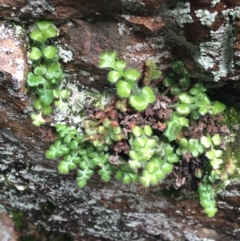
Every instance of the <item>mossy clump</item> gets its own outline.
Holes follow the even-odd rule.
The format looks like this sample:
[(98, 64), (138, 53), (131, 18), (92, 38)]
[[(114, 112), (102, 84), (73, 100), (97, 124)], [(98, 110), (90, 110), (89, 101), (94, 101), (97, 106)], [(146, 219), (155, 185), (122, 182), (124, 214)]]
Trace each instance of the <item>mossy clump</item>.
[(240, 151), (239, 147), (240, 139), (240, 110), (237, 109), (232, 107), (227, 107), (223, 114), (224, 119), (223, 123), (225, 123), (230, 131), (230, 135), (226, 136), (224, 142), (226, 146), (223, 154), (223, 158), (224, 162), (222, 166), (222, 173), (224, 173), (224, 175), (222, 175), (222, 180), (224, 181), (228, 180), (239, 179), (240, 167)]

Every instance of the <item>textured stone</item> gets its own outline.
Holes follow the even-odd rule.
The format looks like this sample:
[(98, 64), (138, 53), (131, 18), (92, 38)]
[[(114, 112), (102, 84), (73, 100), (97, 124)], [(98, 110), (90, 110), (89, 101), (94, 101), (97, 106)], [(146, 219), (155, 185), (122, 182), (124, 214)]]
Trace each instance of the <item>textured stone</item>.
[[(76, 240), (192, 240), (220, 240), (232, 241), (240, 239), (239, 206), (239, 183), (233, 184), (218, 196), (217, 203), (219, 211), (214, 219), (208, 219), (197, 201), (189, 199), (176, 200), (164, 195), (160, 187), (145, 189), (137, 185), (124, 186), (116, 180), (106, 184), (94, 176), (86, 188), (80, 189), (75, 185), (75, 174), (62, 176), (57, 173), (57, 162), (51, 162), (45, 159), (45, 150), (51, 145), (43, 137), (44, 131), (31, 125), (30, 113), (32, 111), (29, 98), (26, 93), (25, 84), (27, 70), (27, 49), (20, 40), (16, 30), (5, 21), (0, 27), (0, 71), (0, 202), (9, 210), (23, 211), (25, 220), (37, 227), (40, 234), (59, 232), (72, 234)], [(55, 22), (60, 30), (58, 45), (67, 77), (66, 84), (72, 87), (73, 92), (70, 100), (75, 110), (80, 112), (82, 107), (73, 104), (78, 103), (79, 89), (88, 86), (99, 90), (110, 89), (106, 84), (106, 71), (97, 68), (99, 54), (104, 51), (118, 50), (120, 57), (128, 61), (130, 65), (142, 71), (144, 61), (149, 58), (155, 61), (164, 74), (174, 59), (179, 58), (183, 60), (193, 77), (214, 81), (238, 80), (240, 71), (238, 63), (240, 57), (239, 34), (240, 2), (223, 0), (180, 1), (174, 0), (102, 0), (80, 1), (48, 0), (0, 0), (0, 18), (16, 21), (16, 25), (25, 23), (28, 28), (35, 19), (49, 19)], [(74, 118), (67, 113), (69, 120), (74, 122)], [(52, 131), (51, 127), (47, 126), (48, 130)], [(65, 119), (60, 116), (58, 120)]]

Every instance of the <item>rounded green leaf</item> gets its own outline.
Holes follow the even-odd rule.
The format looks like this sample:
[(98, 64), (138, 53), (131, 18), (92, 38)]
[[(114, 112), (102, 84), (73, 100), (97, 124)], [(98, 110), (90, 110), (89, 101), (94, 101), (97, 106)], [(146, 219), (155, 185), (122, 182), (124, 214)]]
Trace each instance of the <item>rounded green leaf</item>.
[(151, 174), (149, 173), (145, 170), (144, 170), (143, 174), (140, 178), (140, 182), (146, 187), (148, 187), (150, 184), (151, 178)]
[(118, 82), (116, 86), (117, 90), (117, 94), (121, 97), (127, 98), (130, 94), (131, 92), (132, 84), (131, 84), (128, 82), (122, 80), (118, 81)]
[(30, 33), (30, 37), (31, 39), (36, 41), (40, 43), (43, 43), (45, 40), (43, 36), (41, 31), (37, 30), (34, 30), (34, 31)]
[(219, 134), (215, 134), (212, 138), (212, 140), (213, 144), (217, 146), (221, 144), (221, 139)]
[(153, 103), (155, 100), (155, 94), (154, 94), (152, 89), (148, 86), (144, 86), (146, 87), (143, 87), (141, 96), (143, 100), (144, 99), (147, 103)]
[(50, 27), (51, 23), (52, 22), (46, 21), (37, 21), (36, 23), (37, 27), (41, 30), (45, 30)]
[(55, 56), (56, 55), (57, 51), (56, 47), (52, 46), (48, 46), (44, 48), (43, 49), (43, 54), (45, 58), (49, 59), (53, 59)]
[(68, 174), (69, 172), (69, 163), (64, 161), (61, 161), (59, 164), (58, 169), (61, 174)]
[(126, 66), (126, 61), (120, 60), (118, 60), (115, 62), (115, 66), (117, 69), (122, 71)]
[(135, 151), (131, 150), (129, 152), (129, 157), (133, 160), (137, 160), (139, 158), (139, 154)]
[(142, 129), (138, 126), (134, 126), (132, 129), (132, 133), (137, 137), (139, 137), (142, 133)]
[(63, 89), (64, 90), (60, 90), (60, 94), (62, 99), (67, 99), (70, 93), (69, 90)]
[(113, 70), (114, 71), (110, 71), (108, 75), (108, 78), (109, 82), (113, 83), (117, 82), (122, 75), (120, 72)]
[(137, 160), (136, 159), (128, 161), (128, 164), (130, 168), (136, 171), (141, 167), (141, 163)]
[(35, 61), (40, 59), (42, 55), (41, 50), (40, 52), (39, 48), (35, 47), (32, 47), (31, 50), (30, 54), (29, 52), (29, 57), (33, 60)]
[(37, 66), (34, 70), (34, 74), (37, 75), (45, 75), (47, 71), (47, 68), (43, 65), (41, 66)]
[(135, 69), (129, 69), (125, 71), (124, 75), (126, 79), (130, 80), (130, 82), (135, 82), (140, 76), (141, 75), (140, 72)]
[(171, 155), (167, 157), (168, 162), (173, 163), (177, 163), (179, 160), (179, 156), (175, 154), (171, 154)]
[(146, 109), (148, 105), (148, 102), (147, 102), (143, 99), (141, 97), (134, 95), (136, 96), (131, 96), (130, 99), (130, 104), (138, 111), (142, 111)]
[(101, 174), (101, 179), (106, 182), (110, 181), (110, 177), (111, 179), (110, 175), (106, 174), (102, 175)]
[(167, 78), (164, 78), (163, 83), (164, 86), (166, 87), (173, 86), (176, 82), (176, 78), (169, 77), (165, 77)]
[(56, 28), (54, 28), (56, 27), (52, 25), (47, 28), (48, 29), (42, 30), (43, 35), (46, 39), (48, 38), (52, 38), (57, 36), (58, 32)]
[(192, 100), (190, 96), (186, 93), (183, 93), (179, 95), (179, 99), (180, 99), (182, 103), (189, 104), (193, 101)]
[(131, 182), (131, 176), (128, 174), (124, 173), (123, 182), (123, 183), (127, 185), (128, 184)]
[(175, 60), (172, 64), (172, 66), (171, 66), (174, 71), (180, 73), (181, 71), (182, 73), (184, 69), (184, 65), (182, 61), (180, 60)]
[(82, 178), (77, 178), (77, 184), (80, 188), (84, 188), (82, 187), (86, 186), (87, 182), (87, 180)]
[(190, 84), (190, 78), (187, 76), (185, 76), (181, 78), (180, 81), (180, 85), (184, 87), (188, 87)]
[(175, 86), (173, 86), (170, 91), (171, 91), (171, 94), (175, 95), (179, 95), (182, 91), (179, 87)]
[(210, 148), (211, 144), (211, 139), (205, 136), (202, 136), (201, 139), (201, 144), (206, 148)]
[(153, 173), (156, 169), (157, 168), (154, 162), (148, 162), (146, 166), (146, 170), (150, 173)]
[(184, 115), (188, 115), (191, 111), (191, 109), (186, 105), (188, 104), (179, 104), (177, 108), (176, 109), (179, 114)]
[(35, 99), (33, 103), (35, 109), (39, 110), (42, 109), (43, 106), (40, 100), (39, 99)]
[(52, 107), (50, 106), (44, 106), (43, 109), (43, 113), (44, 115), (48, 115), (52, 113)]
[(163, 173), (168, 174), (173, 170), (173, 165), (169, 163), (164, 163), (161, 169), (163, 172)]
[(27, 81), (28, 85), (32, 87), (36, 87), (40, 85), (40, 84), (44, 84), (45, 83), (45, 79), (41, 76), (37, 76), (30, 72), (28, 75)]
[(144, 129), (144, 133), (148, 136), (151, 136), (152, 134), (152, 129), (149, 125), (145, 125)]

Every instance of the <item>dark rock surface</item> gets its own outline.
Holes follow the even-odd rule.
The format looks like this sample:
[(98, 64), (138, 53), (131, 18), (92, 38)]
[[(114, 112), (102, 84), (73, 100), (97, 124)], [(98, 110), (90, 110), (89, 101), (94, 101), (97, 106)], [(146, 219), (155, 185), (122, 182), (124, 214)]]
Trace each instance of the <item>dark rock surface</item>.
[[(215, 85), (222, 85), (229, 79), (236, 81), (239, 79), (239, 55), (240, 2), (227, 0), (204, 1), (150, 0), (118, 0), (110, 1), (88, 0), (71, 1), (55, 0), (0, 0), (0, 17), (5, 20), (0, 26), (0, 135), (0, 203), (9, 211), (21, 211), (24, 215), (24, 222), (52, 233), (56, 232), (73, 236), (75, 240), (190, 240), (224, 240), (228, 241), (240, 240), (239, 204), (240, 202), (239, 183), (230, 185), (217, 199), (219, 210), (216, 216), (211, 219), (204, 214), (198, 202), (189, 198), (177, 199), (164, 194), (160, 186), (148, 189), (133, 185), (124, 186), (119, 182), (113, 180), (106, 184), (96, 177), (92, 179), (87, 187), (81, 190), (76, 186), (74, 174), (63, 176), (58, 174), (57, 162), (45, 160), (45, 150), (51, 145), (44, 137), (44, 130), (32, 126), (29, 114), (32, 110), (31, 101), (26, 93), (25, 80), (28, 69), (26, 37), (16, 34), (8, 20), (29, 26), (37, 19), (49, 19), (56, 23), (60, 30), (58, 46), (62, 54), (64, 67), (70, 82), (74, 79), (79, 87), (89, 86), (99, 90), (106, 88), (106, 72), (97, 68), (98, 56), (103, 51), (117, 50), (121, 58), (125, 59), (134, 67), (142, 70), (144, 60), (150, 58), (156, 62), (164, 74), (173, 59), (179, 58), (183, 60), (193, 77), (219, 82)], [(40, 233), (36, 240), (44, 240)]]

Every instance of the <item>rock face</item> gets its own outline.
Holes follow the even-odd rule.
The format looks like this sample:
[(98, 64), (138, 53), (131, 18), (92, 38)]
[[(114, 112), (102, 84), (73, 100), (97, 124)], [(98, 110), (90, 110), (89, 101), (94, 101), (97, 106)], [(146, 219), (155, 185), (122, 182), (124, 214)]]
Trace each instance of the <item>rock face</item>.
[[(69, 83), (74, 82), (79, 89), (86, 86), (100, 90), (108, 88), (105, 80), (106, 72), (97, 68), (98, 56), (103, 51), (118, 50), (120, 57), (128, 61), (131, 66), (142, 71), (144, 61), (149, 58), (156, 62), (164, 75), (172, 60), (178, 58), (182, 59), (193, 77), (216, 82), (221, 86), (227, 80), (238, 80), (239, 76), (240, 1), (214, 0), (184, 1), (170, 0), (122, 0), (106, 1), (92, 0), (88, 1), (36, 0), (0, 0), (0, 16), (4, 20), (0, 26), (0, 172), (0, 204), (10, 211), (21, 211), (24, 215), (24, 222), (36, 225), (51, 233), (58, 232), (71, 234), (75, 240), (233, 240), (240, 240), (239, 203), (239, 183), (233, 184), (217, 197), (219, 210), (215, 218), (207, 218), (199, 204), (195, 200), (187, 199), (176, 200), (165, 195), (159, 186), (148, 189), (135, 185), (123, 186), (120, 182), (112, 181), (106, 184), (94, 176), (86, 188), (80, 189), (76, 186), (74, 174), (62, 176), (57, 173), (57, 163), (45, 159), (45, 151), (50, 144), (46, 133), (52, 133), (51, 125), (40, 129), (32, 126), (29, 114), (32, 110), (30, 97), (26, 94), (25, 81), (28, 69), (26, 37), (23, 30), (13, 27), (7, 20), (16, 21), (16, 25), (25, 24), (28, 28), (36, 19), (49, 19), (56, 23), (60, 31), (58, 46)], [(41, 236), (38, 240), (45, 240)]]

